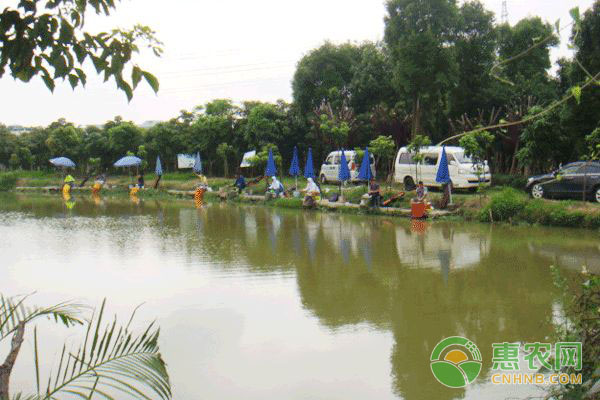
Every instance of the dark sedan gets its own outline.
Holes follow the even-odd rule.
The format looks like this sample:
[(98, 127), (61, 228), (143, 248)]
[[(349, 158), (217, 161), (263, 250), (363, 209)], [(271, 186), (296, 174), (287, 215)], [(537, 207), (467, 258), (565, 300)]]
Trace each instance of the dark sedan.
[(527, 189), (533, 198), (582, 198), (584, 191), (586, 192), (586, 198), (594, 200), (600, 203), (600, 162), (575, 162), (565, 165), (554, 173), (530, 177), (527, 183)]

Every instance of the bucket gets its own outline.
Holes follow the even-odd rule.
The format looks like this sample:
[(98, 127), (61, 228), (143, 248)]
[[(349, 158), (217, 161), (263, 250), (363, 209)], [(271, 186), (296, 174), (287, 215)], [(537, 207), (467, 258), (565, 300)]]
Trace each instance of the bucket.
[(422, 218), (425, 216), (425, 212), (426, 206), (424, 203), (414, 202), (416, 203), (411, 203), (411, 214), (412, 218)]

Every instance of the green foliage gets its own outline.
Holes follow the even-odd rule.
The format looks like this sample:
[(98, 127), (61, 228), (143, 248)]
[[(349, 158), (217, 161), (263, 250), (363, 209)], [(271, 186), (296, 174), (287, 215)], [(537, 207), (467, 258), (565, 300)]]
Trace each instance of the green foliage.
[[(560, 124), (560, 115), (556, 112), (551, 112), (540, 117), (530, 122), (523, 130), (521, 137), (522, 146), (517, 155), (517, 157), (522, 164), (528, 166), (534, 171), (545, 171), (564, 162), (568, 162), (572, 144), (562, 128)], [(529, 115), (534, 115), (542, 111), (543, 107), (535, 106), (529, 110)]]
[(582, 228), (591, 228), (596, 229), (600, 228), (600, 209), (584, 210), (574, 207), (572, 202), (564, 201), (557, 202), (553, 201), (529, 199), (524, 192), (511, 188), (506, 188), (492, 195), (490, 201), (479, 211), (478, 218), (483, 222), (490, 222), (490, 213), (494, 222), (510, 222), (514, 223), (523, 222), (551, 226)]
[[(445, 101), (445, 94), (453, 85), (457, 68), (452, 49), (448, 44), (452, 41), (456, 25), (458, 10), (455, 2), (446, 0), (386, 0), (385, 41), (390, 51), (394, 68), (394, 81), (397, 91), (408, 100), (413, 117), (412, 126), (412, 136), (438, 128), (435, 121), (439, 118), (441, 109), (439, 105)], [(427, 110), (427, 116), (423, 117), (423, 110)]]
[(7, 191), (15, 188), (17, 180), (17, 175), (18, 174), (9, 172), (10, 173), (1, 173), (0, 171), (0, 191)]
[[(34, 343), (35, 375), (38, 395), (29, 398), (46, 399), (92, 398), (94, 394), (102, 395), (107, 392), (114, 393), (127, 397), (135, 397), (169, 399), (171, 395), (170, 383), (165, 364), (159, 351), (158, 341), (159, 331), (152, 322), (141, 334), (135, 334), (129, 327), (134, 315), (126, 326), (120, 325), (116, 318), (109, 322), (104, 321), (105, 301), (101, 306), (99, 311), (88, 318), (81, 318), (82, 306), (70, 303), (62, 303), (48, 308), (32, 308), (24, 305), (28, 297), (6, 298), (0, 295), (0, 342), (12, 336), (11, 349), (18, 355), (21, 344), (14, 338), (22, 337), (27, 326), (34, 321), (44, 317), (51, 318), (67, 327), (84, 324), (85, 336), (81, 347), (72, 351), (64, 345), (58, 363), (53, 363), (56, 367), (45, 379), (39, 366), (48, 364), (40, 362), (37, 327), (34, 331), (33, 338)], [(0, 386), (0, 396), (8, 395), (9, 388)], [(46, 387), (41, 386), (46, 382)]]
[(269, 150), (272, 150), (273, 156), (277, 169), (277, 173), (279, 176), (283, 176), (282, 165), (282, 158), (276, 145), (272, 144), (267, 144), (253, 157), (248, 160), (251, 165), (262, 173), (266, 168), (268, 157)]
[(162, 53), (161, 44), (155, 37), (153, 31), (146, 26), (138, 25), (129, 30), (115, 29), (110, 31), (93, 34), (84, 29), (86, 16), (91, 12), (108, 17), (116, 8), (116, 2), (112, 0), (30, 0), (19, 2), (16, 7), (7, 6), (0, 15), (0, 79), (8, 70), (11, 76), (27, 83), (35, 76), (39, 76), (50, 91), (54, 91), (56, 78), (68, 81), (73, 89), (80, 85), (85, 86), (87, 77), (82, 68), (85, 61), (90, 60), (98, 73), (106, 81), (113, 78), (118, 88), (131, 100), (133, 92), (143, 77), (154, 91), (158, 91), (158, 81), (153, 75), (134, 64), (130, 72), (131, 80), (126, 77), (128, 72), (124, 69), (133, 62), (133, 55), (139, 52), (140, 42), (148, 47), (157, 57)]
[(224, 171), (225, 177), (229, 176), (229, 171), (228, 164), (229, 166), (229, 161), (231, 158), (235, 153), (235, 151), (234, 147), (224, 142), (224, 143), (219, 144), (216, 151), (217, 155), (223, 160), (224, 166)]
[(386, 173), (389, 173), (391, 170), (391, 164), (393, 161), (396, 154), (396, 146), (391, 136), (378, 136), (377, 138), (369, 142), (369, 149), (374, 154), (376, 166), (378, 166), (380, 161), (386, 162)]
[(12, 153), (9, 159), (9, 165), (14, 171), (14, 169), (18, 169), (20, 166), (21, 162), (17, 154), (18, 153)]
[(416, 135), (409, 143), (407, 147), (407, 151), (412, 155), (412, 159), (415, 163), (415, 176), (419, 181), (418, 170), (418, 165), (423, 162), (424, 156), (423, 152), (421, 154), (421, 149), (431, 144), (431, 140), (428, 137), (420, 135)]
[(557, 385), (550, 388), (550, 394), (551, 398), (570, 399), (595, 399), (593, 392), (600, 382), (598, 371), (600, 367), (600, 320), (597, 315), (600, 308), (600, 276), (588, 273), (584, 265), (580, 274), (572, 275), (568, 278), (562, 274), (559, 268), (552, 266), (551, 268), (555, 284), (561, 292), (561, 299), (564, 312), (564, 322), (556, 327), (556, 340), (564, 342), (583, 342), (582, 363), (582, 371), (575, 371), (573, 367), (567, 367), (560, 372), (570, 374), (582, 373), (582, 385)]
[(525, 189), (527, 182), (527, 177), (520, 175), (512, 175), (495, 173), (492, 177), (492, 186), (505, 186), (510, 187), (521, 190)]
[(595, 129), (592, 133), (586, 136), (585, 139), (587, 146), (588, 146), (589, 158), (593, 160), (596, 160), (600, 158), (600, 127)]
[(493, 195), (489, 203), (481, 210), (480, 217), (482, 221), (490, 221), (490, 211), (494, 221), (510, 221), (514, 218), (521, 212), (527, 201), (526, 197), (523, 193), (511, 188), (506, 188), (497, 194)]

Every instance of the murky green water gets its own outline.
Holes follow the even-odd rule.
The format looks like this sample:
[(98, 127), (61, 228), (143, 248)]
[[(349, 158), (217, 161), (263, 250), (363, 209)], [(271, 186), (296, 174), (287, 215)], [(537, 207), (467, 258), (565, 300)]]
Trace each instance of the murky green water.
[[(494, 386), (490, 383), (492, 342), (542, 342), (550, 333), (559, 308), (548, 267), (553, 263), (570, 272), (587, 263), (590, 269), (600, 269), (599, 234), (588, 231), (506, 227), (448, 222), (419, 222), (379, 217), (353, 216), (214, 204), (198, 210), (189, 202), (98, 200), (79, 197), (71, 209), (58, 197), (18, 197), (6, 195), (0, 197), (0, 291), (9, 295), (37, 291), (33, 301), (44, 304), (72, 298), (94, 306), (107, 296), (111, 311), (123, 316), (144, 302), (138, 320), (142, 324), (156, 318), (161, 327), (161, 345), (173, 382), (175, 399), (502, 399), (536, 393), (535, 387)], [(436, 382), (430, 370), (429, 357), (438, 340), (451, 335), (467, 336), (479, 346), (484, 360), (481, 377), (466, 389), (448, 389)], [(29, 336), (13, 379), (14, 389), (33, 388), (32, 344)], [(47, 324), (42, 343), (48, 366), (65, 339), (75, 340), (73, 333)]]

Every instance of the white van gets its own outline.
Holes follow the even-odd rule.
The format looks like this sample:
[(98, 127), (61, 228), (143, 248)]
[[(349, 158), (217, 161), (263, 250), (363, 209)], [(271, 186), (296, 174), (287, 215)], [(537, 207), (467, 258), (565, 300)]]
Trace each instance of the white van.
[[(442, 146), (429, 146), (421, 149), (419, 153), (424, 155), (423, 162), (416, 165), (406, 147), (402, 147), (397, 154), (395, 161), (394, 181), (400, 183), (404, 183), (405, 187), (410, 190), (417, 184), (416, 169), (418, 169), (418, 180), (422, 180), (425, 186), (434, 187), (439, 187), (442, 185), (436, 182), (436, 177), (442, 152)], [(489, 186), (491, 182), (491, 176), (489, 168), (486, 161), (480, 182), (476, 172), (476, 168), (471, 159), (465, 155), (465, 151), (462, 147), (446, 146), (446, 152), (450, 177), (454, 188), (461, 188), (472, 189), (477, 188), (480, 183), (483, 186)]]
[[(319, 179), (321, 183), (334, 182), (339, 182), (338, 178), (340, 169), (341, 151), (334, 151), (329, 154), (321, 167), (319, 175)], [(360, 180), (358, 178), (360, 166), (362, 159), (359, 159), (358, 154), (354, 151), (344, 151), (344, 155), (348, 163), (348, 167), (350, 171), (350, 182), (356, 182)], [(375, 168), (375, 163), (373, 155), (369, 153), (370, 157), (370, 164), (372, 175), (376, 177)]]

